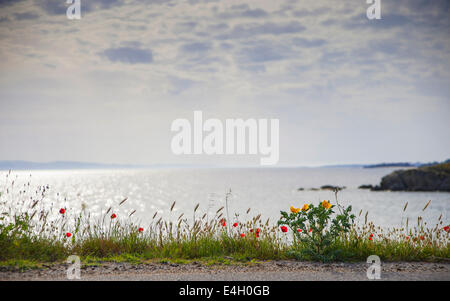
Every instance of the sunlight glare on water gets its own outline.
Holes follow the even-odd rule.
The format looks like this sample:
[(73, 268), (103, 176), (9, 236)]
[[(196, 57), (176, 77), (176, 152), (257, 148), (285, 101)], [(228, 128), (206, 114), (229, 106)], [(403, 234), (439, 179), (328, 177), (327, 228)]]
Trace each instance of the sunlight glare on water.
[[(137, 169), (115, 170), (53, 170), (13, 171), (11, 175), (16, 181), (16, 188), (30, 181), (33, 189), (40, 185), (49, 185), (50, 189), (47, 198), (56, 208), (65, 207), (75, 211), (80, 210), (83, 202), (93, 217), (98, 216), (112, 206), (114, 211), (121, 215), (128, 215), (132, 210), (136, 210), (134, 217), (143, 222), (149, 222), (157, 210), (159, 215), (175, 219), (182, 213), (191, 218), (195, 204), (200, 203), (199, 214), (208, 213), (212, 218), (218, 208), (225, 205), (225, 196), (227, 191), (232, 190), (232, 196), (229, 201), (230, 217), (234, 219), (234, 213), (238, 213), (241, 219), (245, 219), (247, 209), (251, 208), (249, 218), (261, 213), (264, 221), (268, 218), (274, 223), (278, 220), (280, 210), (288, 211), (291, 205), (299, 207), (306, 203), (316, 203), (325, 199), (335, 202), (334, 192), (322, 190), (316, 191), (308, 190), (324, 185), (347, 186), (338, 196), (339, 202), (343, 205), (351, 204), (356, 215), (362, 210), (361, 219), (364, 223), (364, 214), (368, 211), (368, 219), (383, 227), (401, 226), (408, 217), (411, 225), (421, 216), (432, 228), (442, 213), (442, 220), (448, 224), (448, 213), (450, 206), (450, 193), (438, 192), (374, 192), (356, 188), (363, 184), (377, 185), (382, 177), (395, 169), (387, 168), (366, 169), (362, 168), (300, 168), (208, 169)], [(430, 199), (430, 206), (425, 211), (421, 210)], [(170, 212), (170, 206), (176, 200), (174, 212)], [(1, 179), (5, 179), (6, 171), (0, 171)], [(117, 205), (125, 198), (129, 198), (121, 207)], [(403, 206), (408, 202), (408, 209), (403, 213)], [(301, 186), (304, 190), (298, 191)]]

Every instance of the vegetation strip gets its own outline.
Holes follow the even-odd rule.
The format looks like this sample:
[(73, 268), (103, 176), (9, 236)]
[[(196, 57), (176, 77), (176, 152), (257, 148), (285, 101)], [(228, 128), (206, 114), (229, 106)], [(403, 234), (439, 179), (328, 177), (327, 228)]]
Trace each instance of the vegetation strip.
[[(304, 204), (298, 207), (292, 206), (289, 212), (281, 212), (281, 218), (275, 226), (269, 220), (263, 221), (260, 215), (250, 217), (247, 209), (247, 218), (229, 217), (227, 195), (224, 206), (220, 208), (211, 216), (199, 213), (199, 205), (195, 206), (191, 221), (183, 215), (165, 220), (155, 212), (148, 225), (137, 224), (133, 219), (134, 209), (127, 214), (120, 214), (115, 210), (126, 203), (127, 198), (118, 203), (116, 208), (110, 207), (96, 220), (84, 209), (76, 213), (70, 208), (61, 208), (45, 204), (49, 186), (38, 187), (33, 194), (29, 192), (29, 184), (17, 188), (11, 180), (0, 195), (0, 261), (3, 266), (39, 266), (45, 263), (63, 262), (69, 255), (78, 255), (87, 264), (94, 258), (101, 260), (116, 258), (130, 262), (135, 262), (165, 258), (172, 260), (217, 259), (229, 257), (238, 262), (249, 262), (253, 260), (283, 260), (290, 259), (325, 262), (334, 261), (365, 261), (368, 256), (377, 255), (384, 261), (448, 261), (450, 257), (449, 246), (449, 226), (443, 222), (441, 214), (435, 226), (430, 227), (419, 218), (412, 227), (407, 219), (404, 227), (386, 230), (368, 221), (366, 216), (359, 212), (359, 217), (364, 216), (364, 223), (360, 225), (354, 221), (355, 217), (350, 206), (346, 208), (339, 205), (337, 194), (334, 203), (326, 200), (317, 204)], [(172, 215), (175, 205), (175, 201), (170, 208)], [(429, 206), (428, 201), (423, 210)]]

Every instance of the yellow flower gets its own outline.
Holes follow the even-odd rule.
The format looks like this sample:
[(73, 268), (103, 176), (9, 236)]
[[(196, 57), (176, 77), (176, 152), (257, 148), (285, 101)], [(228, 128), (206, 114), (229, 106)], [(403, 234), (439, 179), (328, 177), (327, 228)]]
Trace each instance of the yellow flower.
[(308, 204), (304, 204), (304, 205), (301, 210), (305, 212), (309, 210), (309, 205)]
[(300, 208), (295, 208), (292, 206), (291, 205), (290, 210), (292, 213), (298, 213), (300, 210)]
[(325, 199), (322, 203), (322, 206), (326, 209), (332, 208), (331, 207), (332, 205), (327, 201)]

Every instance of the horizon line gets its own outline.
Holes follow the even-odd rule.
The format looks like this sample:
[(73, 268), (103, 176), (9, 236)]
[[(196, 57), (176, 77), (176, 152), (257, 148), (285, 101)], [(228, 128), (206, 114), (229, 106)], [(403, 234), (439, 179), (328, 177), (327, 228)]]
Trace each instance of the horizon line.
[(405, 165), (409, 164), (412, 167), (419, 165), (443, 162), (445, 161), (422, 162), (418, 161), (414, 162), (409, 162), (405, 161), (401, 162), (388, 162), (366, 163), (339, 163), (303, 165), (298, 165), (294, 164), (284, 165), (282, 164), (270, 166), (250, 165), (228, 165), (206, 164), (186, 164), (166, 163), (144, 164), (107, 163), (83, 161), (47, 161), (43, 162), (22, 160), (0, 160), (0, 170), (9, 170), (44, 169), (45, 165), (48, 165), (49, 169), (89, 169), (104, 168), (109, 169), (113, 168), (134, 169), (157, 168), (306, 168), (341, 167), (355, 167), (376, 166), (383, 167), (383, 165), (401, 165)]

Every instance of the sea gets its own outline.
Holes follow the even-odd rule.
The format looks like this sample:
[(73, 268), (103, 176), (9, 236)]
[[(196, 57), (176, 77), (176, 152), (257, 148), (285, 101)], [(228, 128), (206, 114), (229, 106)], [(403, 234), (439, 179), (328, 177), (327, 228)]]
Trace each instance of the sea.
[[(307, 203), (318, 203), (325, 200), (345, 206), (351, 205), (359, 223), (372, 222), (379, 226), (387, 228), (404, 226), (407, 220), (411, 226), (421, 217), (426, 227), (434, 228), (440, 217), (444, 224), (449, 224), (450, 193), (442, 192), (406, 192), (372, 191), (357, 188), (363, 184), (378, 185), (382, 177), (400, 168), (326, 167), (320, 168), (166, 168), (144, 169), (108, 169), (48, 170), (14, 171), (7, 177), (9, 171), (0, 171), (0, 189), (8, 190), (9, 195), (17, 194), (22, 190), (27, 192), (21, 195), (33, 197), (38, 187), (48, 187), (45, 197), (45, 203), (50, 209), (58, 210), (63, 207), (72, 212), (78, 212), (83, 209), (93, 216), (101, 216), (111, 207), (110, 212), (115, 212), (119, 217), (127, 218), (134, 211), (130, 218), (134, 219), (143, 224), (152, 222), (154, 215), (168, 219), (177, 220), (181, 214), (188, 219), (203, 217), (211, 219), (222, 206), (228, 209), (228, 214), (224, 208), (221, 212), (231, 221), (245, 221), (261, 214), (261, 220), (275, 224), (280, 216), (280, 211), (289, 211), (290, 206), (300, 207)], [(337, 195), (332, 191), (316, 189), (324, 185), (345, 186)], [(428, 207), (424, 210), (425, 205), (430, 201)], [(194, 209), (198, 204), (198, 208), (194, 214)]]

